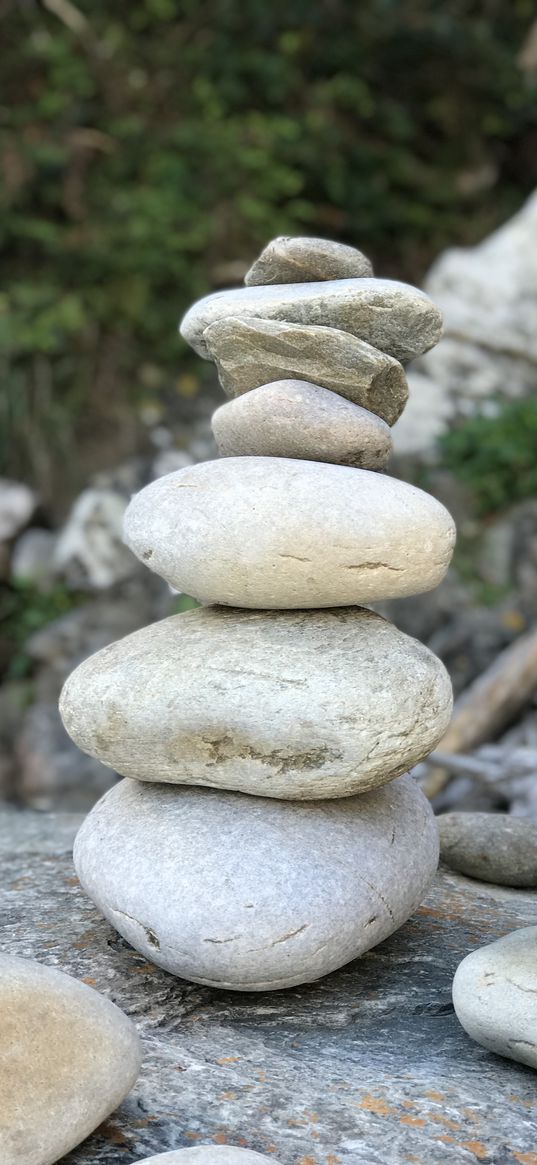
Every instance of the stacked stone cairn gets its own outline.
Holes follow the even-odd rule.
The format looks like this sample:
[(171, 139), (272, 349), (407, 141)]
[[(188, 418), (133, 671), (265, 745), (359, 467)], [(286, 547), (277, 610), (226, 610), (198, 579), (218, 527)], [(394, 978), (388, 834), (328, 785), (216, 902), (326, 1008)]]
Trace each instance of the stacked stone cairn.
[(440, 313), (425, 294), (403, 283), (373, 278), (369, 262), (358, 250), (321, 240), (282, 238), (268, 245), (247, 275), (244, 288), (211, 294), (194, 305), (182, 321), (182, 335), (202, 357), (214, 359), (228, 400), (214, 415), (214, 431), (222, 458), (181, 469), (148, 485), (129, 503), (124, 539), (137, 556), (175, 589), (195, 597), (203, 605), (135, 632), (84, 662), (67, 681), (60, 705), (67, 730), (79, 747), (125, 776), (94, 808), (78, 833), (74, 859), (82, 885), (115, 929), (154, 963), (188, 980), (229, 989), (259, 991), (312, 981), (364, 953), (400, 926), (418, 906), (437, 866), (437, 831), (430, 807), (408, 770), (426, 757), (444, 735), (451, 713), (451, 686), (443, 665), (427, 648), (366, 607), (371, 602), (428, 591), (440, 582), (452, 556), (455, 524), (443, 506), (425, 492), (381, 472), (391, 451), (390, 427), (401, 413), (408, 395), (403, 363), (432, 347), (442, 334)]

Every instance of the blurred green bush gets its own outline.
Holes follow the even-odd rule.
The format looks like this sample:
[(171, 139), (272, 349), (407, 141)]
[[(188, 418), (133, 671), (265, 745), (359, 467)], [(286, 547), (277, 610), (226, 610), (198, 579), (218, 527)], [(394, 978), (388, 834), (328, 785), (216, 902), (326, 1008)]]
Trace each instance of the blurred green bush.
[(24, 474), (48, 493), (59, 463), (65, 481), (83, 470), (72, 444), (91, 441), (103, 458), (110, 442), (118, 452), (129, 443), (129, 402), (161, 387), (174, 386), (180, 367), (191, 390), (190, 359), (175, 333), (178, 316), (200, 293), (233, 280), (265, 241), (276, 233), (304, 232), (336, 237), (365, 248), (382, 273), (418, 279), (430, 261), (446, 244), (474, 242), (513, 212), (537, 182), (537, 118), (535, 72), (521, 69), (518, 55), (535, 17), (534, 0), (310, 0), (121, 0), (43, 0), (42, 4), (5, 1), (0, 8), (3, 54), (0, 141), (3, 284), (0, 306), (2, 472)]
[(441, 438), (439, 444), (441, 463), (471, 490), (476, 513), (481, 517), (491, 514), (529, 497), (537, 497), (537, 398), (529, 397), (525, 399), (499, 402), (497, 415), (468, 418), (455, 426)]

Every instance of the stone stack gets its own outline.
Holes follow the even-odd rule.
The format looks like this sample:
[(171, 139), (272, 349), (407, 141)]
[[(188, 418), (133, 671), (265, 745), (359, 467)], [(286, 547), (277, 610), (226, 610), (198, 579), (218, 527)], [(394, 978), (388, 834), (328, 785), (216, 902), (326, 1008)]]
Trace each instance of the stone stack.
[(408, 392), (402, 364), (437, 342), (442, 328), (438, 310), (423, 293), (404, 284), (372, 278), (369, 262), (354, 249), (318, 240), (280, 239), (268, 246), (249, 272), (244, 289), (210, 295), (193, 306), (182, 323), (182, 334), (201, 356), (215, 360), (224, 390), (232, 399), (214, 414), (214, 431), (223, 459), (187, 467), (154, 482), (132, 499), (125, 518), (125, 540), (137, 556), (175, 588), (196, 597), (204, 605), (145, 628), (106, 648), (81, 665), (68, 680), (60, 702), (65, 726), (79, 747), (127, 777), (100, 801), (81, 828), (75, 848), (75, 864), (85, 890), (122, 935), (157, 965), (195, 982), (238, 990), (281, 988), (316, 979), (368, 950), (403, 923), (419, 903), (437, 865), (437, 830), (428, 803), (407, 771), (432, 751), (447, 729), (452, 687), (437, 657), (362, 604), (431, 590), (445, 574), (452, 554), (455, 528), (448, 512), (427, 493), (381, 473), (391, 447), (390, 428), (404, 407)]

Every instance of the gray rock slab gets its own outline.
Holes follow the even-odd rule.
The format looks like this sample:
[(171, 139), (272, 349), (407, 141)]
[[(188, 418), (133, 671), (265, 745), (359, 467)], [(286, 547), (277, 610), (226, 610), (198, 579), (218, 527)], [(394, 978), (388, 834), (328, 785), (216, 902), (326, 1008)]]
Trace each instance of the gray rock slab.
[(135, 554), (174, 588), (205, 602), (248, 608), (282, 609), (361, 605), (387, 598), (400, 597), (433, 589), (443, 579), (452, 556), (456, 528), (447, 510), (432, 496), (400, 480), (366, 470), (287, 458), (241, 457), (211, 461), (189, 467), (153, 482), (131, 500), (124, 521), (124, 539)]
[(141, 952), (163, 969), (198, 983), (239, 991), (281, 989), (318, 979), (377, 944), (406, 920), (424, 896), (438, 865), (438, 834), (430, 806), (414, 780), (407, 775), (367, 794), (330, 801), (300, 802), (254, 797), (228, 791), (123, 781), (100, 800), (89, 815), (76, 838), (73, 861), (83, 888), (116, 929)]
[(0, 1159), (3, 1165), (51, 1165), (90, 1134), (121, 1102), (136, 1080), (141, 1062), (141, 1049), (134, 1025), (117, 1007), (85, 983), (37, 960), (23, 958), (4, 952), (0, 956)]
[(537, 822), (503, 813), (466, 812), (450, 812), (437, 817), (441, 841), (441, 857), (445, 863), (462, 874), (501, 885), (520, 887), (537, 887)]
[[(0, 856), (0, 939), (3, 950), (48, 962), (92, 983), (137, 1021), (146, 1055), (136, 1086), (114, 1115), (64, 1161), (67, 1165), (130, 1165), (148, 1156), (199, 1144), (240, 1144), (286, 1165), (474, 1165), (518, 1165), (535, 1152), (537, 1105), (534, 1071), (512, 1061), (501, 1059), (470, 1040), (457, 1021), (451, 1002), (452, 977), (460, 960), (477, 947), (535, 921), (536, 893), (497, 888), (442, 871), (423, 905), (396, 934), (357, 961), (316, 984), (260, 995), (229, 993), (189, 984), (157, 969), (116, 934), (78, 887), (69, 854), (48, 851), (54, 821), (28, 811), (9, 817), (10, 842), (3, 832)], [(36, 852), (41, 824), (46, 852)]]
[(219, 292), (206, 296), (191, 307), (181, 322), (180, 329), (182, 336), (201, 356), (210, 357), (204, 335), (205, 329), (216, 320), (231, 316), (242, 318), (257, 317), (338, 328), (351, 333), (402, 361), (410, 360), (431, 348), (442, 336), (442, 324), (440, 312), (426, 294), (409, 285), (396, 281), (364, 278), (270, 286), (259, 286)]
[(203, 785), (284, 799), (318, 799), (347, 796), (378, 786), (411, 768), (431, 752), (447, 730), (452, 708), (451, 683), (442, 663), (427, 648), (369, 610), (350, 608), (322, 611), (255, 612), (211, 607), (187, 611), (140, 630), (88, 659), (68, 678), (61, 697), (61, 712), (70, 735), (81, 749), (127, 776), (154, 782)]
[(479, 948), (468, 955), (457, 968), (453, 985), (453, 1000), (457, 1018), (470, 1037), (488, 1050), (537, 1068), (537, 925), (518, 929), (493, 943)]
[(277, 456), (340, 464), (374, 470), (382, 470), (389, 458), (392, 445), (389, 426), (372, 412), (357, 406), (324, 388), (301, 380), (280, 380), (249, 392), (222, 406), (213, 415), (212, 426), (220, 456)]
[(374, 413), (391, 425), (399, 418), (408, 399), (408, 386), (404, 370), (398, 361), (350, 333), (337, 328), (285, 322), (280, 320), (225, 317), (214, 322), (205, 330), (204, 339), (210, 356), (216, 363), (220, 382), (227, 396), (234, 398), (270, 382), (295, 378), (319, 385)]
[(373, 270), (370, 261), (357, 248), (328, 240), (309, 237), (277, 237), (266, 246), (246, 274), (244, 281), (247, 286), (327, 280), (372, 276)]

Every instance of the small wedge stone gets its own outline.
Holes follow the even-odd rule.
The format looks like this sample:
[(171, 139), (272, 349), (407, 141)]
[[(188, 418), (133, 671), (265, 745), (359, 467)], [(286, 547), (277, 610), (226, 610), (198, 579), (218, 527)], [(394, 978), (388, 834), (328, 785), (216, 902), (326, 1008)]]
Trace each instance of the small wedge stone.
[(325, 239), (302, 237), (277, 237), (266, 246), (245, 276), (244, 282), (247, 286), (328, 280), (372, 276), (373, 270), (370, 261), (358, 249)]
[(284, 379), (299, 379), (324, 387), (379, 416), (391, 426), (401, 414), (408, 399), (408, 384), (401, 363), (347, 332), (334, 328), (289, 323), (285, 321), (229, 317), (219, 320), (209, 326), (203, 336), (210, 356), (216, 363), (220, 381), (226, 395), (233, 398), (268, 383)]
[(337, 328), (352, 334), (401, 361), (413, 359), (435, 345), (442, 335), (442, 319), (438, 309), (424, 292), (402, 282), (369, 278), (248, 287), (211, 294), (195, 303), (185, 315), (180, 326), (181, 335), (202, 357), (211, 358), (204, 334), (210, 323), (226, 317), (274, 319), (297, 323)]
[(389, 426), (374, 414), (317, 385), (297, 380), (281, 380), (256, 389), (220, 407), (212, 417), (213, 433), (221, 456), (275, 456), (339, 464), (374, 470), (382, 469), (390, 456), (392, 444)]
[(33, 961), (2, 954), (0, 960), (0, 1165), (52, 1165), (88, 1136), (120, 1103), (132, 1087), (138, 1075), (141, 1059), (140, 1044), (133, 1024), (116, 1006), (88, 986), (54, 968)]

